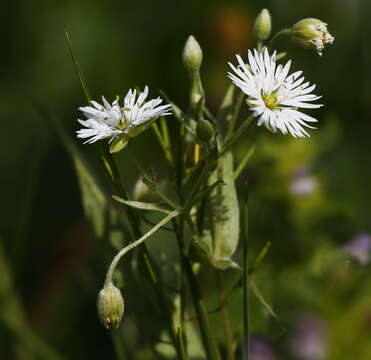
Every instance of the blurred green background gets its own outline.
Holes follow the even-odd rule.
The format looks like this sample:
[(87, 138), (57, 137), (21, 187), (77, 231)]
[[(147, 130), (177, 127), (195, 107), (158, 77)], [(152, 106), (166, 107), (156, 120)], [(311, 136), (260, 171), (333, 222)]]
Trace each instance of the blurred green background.
[[(104, 95), (109, 99), (125, 94), (128, 88), (149, 86), (154, 98), (160, 88), (186, 110), (188, 102), (188, 78), (181, 61), (182, 48), (188, 35), (193, 34), (200, 41), (204, 54), (202, 74), (209, 107), (215, 112), (227, 86), (227, 61), (234, 61), (234, 53), (244, 54), (254, 43), (252, 27), (255, 16), (265, 6), (273, 16), (273, 32), (306, 17), (316, 17), (326, 22), (335, 38), (333, 46), (325, 49), (323, 58), (284, 41), (277, 42), (277, 49), (289, 51), (294, 63), (293, 68), (303, 70), (308, 80), (316, 84), (325, 106), (314, 115), (321, 121), (310, 139), (297, 140), (260, 129), (255, 134), (256, 152), (243, 176), (250, 184), (250, 232), (251, 260), (269, 241), (273, 244), (255, 275), (256, 284), (280, 320), (270, 315), (258, 300), (252, 298), (252, 330), (259, 349), (266, 347), (266, 355), (255, 359), (335, 359), (371, 359), (371, 278), (368, 260), (369, 240), (356, 241), (360, 233), (366, 240), (371, 229), (370, 206), (370, 142), (371, 50), (369, 44), (371, 7), (369, 0), (271, 0), (217, 1), (207, 0), (169, 1), (61, 1), (22, 0), (2, 3), (2, 46), (0, 91), (2, 195), (0, 239), (0, 359), (86, 359), (115, 358), (110, 336), (97, 321), (95, 307), (96, 295), (102, 285), (106, 267), (115, 250), (105, 239), (95, 237), (84, 215), (78, 183), (71, 158), (53, 128), (53, 118), (58, 119), (72, 139), (77, 128), (78, 107), (86, 104), (64, 39), (64, 28), (66, 24), (84, 77), (94, 98)], [(127, 306), (121, 333), (127, 343), (129, 359), (164, 358), (151, 352), (160, 336), (162, 326), (160, 314), (152, 314), (141, 285), (125, 278), (124, 294)], [(133, 149), (144, 166), (162, 176), (162, 158), (153, 133), (149, 131), (134, 141)], [(139, 176), (126, 153), (118, 157), (126, 182), (131, 188)], [(75, 141), (98, 174), (103, 174), (99, 160), (99, 147), (83, 145)], [(241, 332), (241, 299), (238, 295), (229, 305), (234, 328)], [(217, 304), (209, 282), (212, 276), (205, 270), (205, 292), (211, 310)], [(168, 248), (169, 240), (156, 237), (153, 252), (156, 257)], [(242, 140), (236, 148), (237, 158), (241, 158), (248, 144)], [(237, 278), (232, 270), (226, 274), (226, 288)], [(102, 175), (101, 181), (111, 193), (106, 177)], [(313, 353), (302, 351), (305, 346), (316, 349)], [(45, 117), (40, 114), (40, 106), (48, 113)], [(216, 325), (220, 318), (216, 315), (212, 317)]]

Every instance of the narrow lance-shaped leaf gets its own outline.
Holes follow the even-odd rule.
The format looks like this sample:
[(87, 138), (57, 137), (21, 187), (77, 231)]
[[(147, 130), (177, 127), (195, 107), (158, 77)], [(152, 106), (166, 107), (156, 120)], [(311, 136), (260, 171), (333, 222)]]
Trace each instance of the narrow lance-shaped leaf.
[(105, 227), (105, 217), (107, 206), (107, 201), (103, 193), (97, 184), (95, 180), (89, 171), (87, 167), (79, 157), (75, 154), (72, 154), (75, 167), (79, 182), (82, 198), (83, 205), (86, 217), (91, 221), (94, 230), (97, 236), (101, 237), (104, 233)]
[(214, 237), (214, 242), (213, 257), (215, 262), (221, 264), (225, 267), (225, 260), (229, 260), (236, 250), (239, 238), (240, 220), (239, 206), (238, 202), (233, 173), (233, 154), (230, 151), (218, 160), (218, 167), (215, 174), (211, 177), (224, 181), (225, 185), (216, 189), (215, 194), (216, 202), (213, 208), (215, 212)]
[(131, 201), (123, 199), (117, 196), (113, 195), (113, 199), (128, 206), (143, 210), (152, 211), (157, 211), (162, 213), (169, 214), (171, 211), (152, 203), (143, 202), (135, 201)]

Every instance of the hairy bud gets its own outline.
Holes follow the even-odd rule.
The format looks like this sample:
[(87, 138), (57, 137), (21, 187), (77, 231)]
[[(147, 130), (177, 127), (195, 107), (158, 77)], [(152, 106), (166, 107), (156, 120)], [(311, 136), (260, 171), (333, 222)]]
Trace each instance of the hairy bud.
[(124, 311), (124, 301), (120, 290), (116, 287), (115, 287), (111, 281), (108, 285), (105, 285), (103, 289), (99, 292), (97, 304), (98, 315), (99, 319), (103, 325), (107, 329), (115, 329), (119, 328)]
[(183, 62), (187, 70), (192, 73), (194, 72), (199, 71), (199, 70), (201, 66), (203, 56), (201, 48), (194, 36), (190, 35), (187, 40), (184, 47), (183, 54)]
[(254, 32), (256, 37), (259, 41), (263, 41), (269, 38), (271, 31), (272, 24), (271, 20), (271, 16), (268, 10), (267, 9), (263, 9), (256, 18), (254, 28)]

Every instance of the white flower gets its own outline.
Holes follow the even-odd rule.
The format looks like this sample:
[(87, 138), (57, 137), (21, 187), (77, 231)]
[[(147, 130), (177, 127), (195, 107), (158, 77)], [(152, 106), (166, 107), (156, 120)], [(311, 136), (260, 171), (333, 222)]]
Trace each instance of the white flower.
[(304, 83), (304, 77), (300, 77), (302, 72), (298, 71), (288, 76), (288, 74), (292, 61), (288, 61), (285, 66), (277, 65), (275, 60), (276, 52), (271, 57), (266, 48), (263, 54), (259, 54), (255, 49), (253, 55), (251, 51), (248, 52), (249, 64), (244, 63), (241, 57), (236, 55), (239, 65), (237, 68), (232, 63), (228, 63), (235, 73), (228, 73), (229, 78), (248, 96), (247, 102), (254, 116), (258, 118), (258, 126), (263, 125), (273, 132), (279, 130), (284, 134), (290, 133), (293, 137), (299, 137), (310, 136), (303, 127), (312, 128), (308, 123), (317, 122), (318, 120), (297, 110), (300, 108), (320, 108), (322, 105), (310, 103), (321, 98), (310, 93), (315, 89), (315, 85), (309, 85), (309, 82)]
[(111, 152), (115, 152), (121, 150), (127, 143), (130, 137), (135, 137), (149, 126), (157, 117), (171, 114), (170, 109), (171, 105), (161, 105), (162, 101), (161, 97), (144, 102), (148, 95), (148, 87), (146, 86), (143, 92), (136, 98), (136, 90), (129, 90), (124, 99), (124, 107), (120, 107), (118, 98), (111, 104), (102, 96), (103, 105), (91, 100), (91, 106), (81, 107), (79, 108), (84, 114), (87, 120), (78, 120), (85, 128), (81, 129), (77, 131), (77, 137), (82, 138), (89, 138), (84, 142), (90, 144), (102, 139), (110, 138), (111, 148)]

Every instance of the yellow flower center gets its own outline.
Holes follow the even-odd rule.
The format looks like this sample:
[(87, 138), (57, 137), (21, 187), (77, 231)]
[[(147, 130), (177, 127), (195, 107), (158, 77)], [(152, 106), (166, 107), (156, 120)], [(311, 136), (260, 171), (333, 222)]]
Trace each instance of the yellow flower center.
[(117, 127), (119, 130), (123, 131), (127, 129), (128, 125), (127, 121), (124, 119), (121, 121), (120, 122)]
[(272, 94), (262, 94), (262, 97), (265, 104), (269, 109), (273, 110), (276, 108), (279, 103), (277, 97), (274, 93), (270, 93)]

